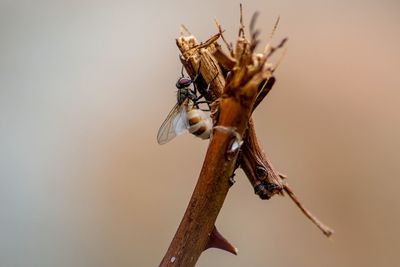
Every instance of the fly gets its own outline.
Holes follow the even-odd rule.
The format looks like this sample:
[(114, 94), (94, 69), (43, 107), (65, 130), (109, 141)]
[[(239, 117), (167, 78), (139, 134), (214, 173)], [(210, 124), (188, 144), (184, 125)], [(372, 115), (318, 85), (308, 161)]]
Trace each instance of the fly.
[[(182, 75), (178, 80), (176, 84), (177, 90), (177, 102), (171, 110), (162, 124), (157, 135), (157, 140), (159, 144), (164, 144), (170, 141), (175, 137), (188, 131), (192, 134), (203, 139), (207, 139), (210, 137), (212, 126), (212, 122), (210, 116), (201, 109), (200, 110), (199, 104), (205, 103), (209, 104), (207, 100), (200, 101), (203, 95), (197, 95), (197, 91), (195, 83), (198, 76), (198, 74), (193, 80), (188, 77), (184, 77), (182, 68)], [(193, 84), (194, 89), (189, 88)]]

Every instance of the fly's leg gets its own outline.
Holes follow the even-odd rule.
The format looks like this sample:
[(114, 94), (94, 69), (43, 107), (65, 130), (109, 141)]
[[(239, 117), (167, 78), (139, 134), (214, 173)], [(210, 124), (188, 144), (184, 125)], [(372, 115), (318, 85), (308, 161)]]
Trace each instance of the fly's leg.
[(183, 69), (184, 71), (184, 66), (182, 63), (181, 74), (181, 78), (185, 77), (184, 76)]
[(196, 82), (200, 76), (200, 74), (201, 60), (200, 60), (196, 74), (193, 80), (192, 79), (193, 88), (195, 89), (190, 89), (189, 87), (189, 94), (190, 94), (189, 98), (193, 101), (194, 105), (197, 109), (199, 109), (198, 100), (202, 98), (204, 96), (202, 95), (198, 96), (198, 91)]
[[(199, 109), (203, 111), (211, 111), (211, 109), (210, 104), (213, 102), (206, 100), (202, 100), (204, 101), (195, 101), (193, 102), (195, 107), (198, 109)], [(208, 108), (209, 109), (204, 109), (200, 108), (199, 104), (207, 104)]]
[[(198, 106), (198, 104), (202, 103), (206, 103), (208, 106), (208, 110), (205, 111), (210, 111), (211, 109), (210, 104), (213, 102), (211, 101), (206, 100), (202, 101), (198, 101), (205, 96), (203, 95), (205, 94), (200, 93), (200, 94), (194, 101), (196, 105), (197, 108)], [(207, 94), (209, 92), (211, 83), (217, 78), (218, 74), (218, 72), (216, 75), (210, 82), (207, 86), (207, 87), (204, 93)]]

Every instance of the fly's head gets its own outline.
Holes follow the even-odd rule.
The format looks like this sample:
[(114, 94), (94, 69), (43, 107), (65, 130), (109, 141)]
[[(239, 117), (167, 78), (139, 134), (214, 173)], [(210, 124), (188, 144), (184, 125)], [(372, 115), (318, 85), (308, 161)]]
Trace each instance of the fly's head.
[(179, 78), (176, 84), (176, 87), (179, 89), (181, 89), (189, 87), (191, 85), (192, 81), (190, 78), (186, 77), (182, 77), (180, 78)]

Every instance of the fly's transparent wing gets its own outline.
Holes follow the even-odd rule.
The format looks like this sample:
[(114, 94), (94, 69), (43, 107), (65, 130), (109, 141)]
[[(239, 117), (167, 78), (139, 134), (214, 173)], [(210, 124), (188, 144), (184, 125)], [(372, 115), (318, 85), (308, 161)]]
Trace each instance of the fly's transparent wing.
[(172, 109), (165, 120), (162, 124), (158, 132), (157, 136), (157, 140), (159, 144), (164, 144), (168, 142), (177, 136), (187, 131), (188, 127), (189, 127), (185, 105), (180, 105), (176, 104)]

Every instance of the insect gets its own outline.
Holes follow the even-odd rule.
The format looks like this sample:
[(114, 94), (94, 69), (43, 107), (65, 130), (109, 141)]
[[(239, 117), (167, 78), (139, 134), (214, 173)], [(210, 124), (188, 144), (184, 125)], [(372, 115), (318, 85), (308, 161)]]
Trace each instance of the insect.
[[(188, 131), (192, 134), (203, 139), (208, 139), (210, 136), (212, 128), (212, 122), (210, 117), (204, 110), (200, 109), (199, 104), (205, 103), (209, 104), (207, 100), (200, 101), (203, 95), (198, 95), (195, 83), (198, 76), (198, 74), (193, 80), (183, 75), (183, 68), (182, 71), (182, 75), (178, 80), (176, 84), (177, 90), (177, 102), (169, 113), (159, 129), (157, 136), (157, 140), (159, 144), (164, 144), (170, 141), (175, 137)], [(193, 84), (194, 89), (189, 88)]]

